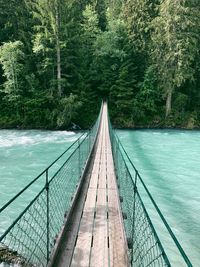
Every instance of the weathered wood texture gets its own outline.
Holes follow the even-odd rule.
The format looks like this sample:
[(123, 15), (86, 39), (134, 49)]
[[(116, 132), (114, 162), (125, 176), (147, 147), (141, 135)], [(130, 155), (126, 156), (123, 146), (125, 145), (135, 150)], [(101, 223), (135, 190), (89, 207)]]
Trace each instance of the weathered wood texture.
[(82, 215), (76, 242), (72, 259), (71, 266), (76, 267), (108, 267), (106, 266), (115, 267), (121, 267), (128, 266), (127, 245), (125, 239), (124, 232), (117, 187), (110, 141), (107, 114), (107, 105), (103, 104), (103, 109), (100, 129), (97, 148), (94, 163), (92, 170), (91, 177)]

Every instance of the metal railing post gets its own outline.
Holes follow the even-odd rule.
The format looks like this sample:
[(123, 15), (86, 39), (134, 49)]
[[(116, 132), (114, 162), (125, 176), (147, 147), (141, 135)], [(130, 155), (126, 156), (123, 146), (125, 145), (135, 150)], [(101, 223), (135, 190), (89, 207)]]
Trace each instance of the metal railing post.
[(118, 140), (114, 140), (116, 141), (116, 153), (115, 151), (116, 155), (117, 169), (118, 171), (119, 167), (119, 156), (118, 158), (119, 152), (119, 145)]
[(79, 167), (78, 165), (79, 171), (79, 178), (81, 175), (81, 156), (80, 151), (81, 153), (80, 148), (81, 144), (80, 146), (80, 139), (78, 142), (78, 152), (79, 150), (78, 157), (78, 163)]
[(50, 217), (49, 212), (49, 181), (48, 168), (46, 171), (46, 184), (45, 189), (46, 187), (47, 204), (47, 229), (46, 227), (47, 231), (47, 265), (49, 261), (50, 249), (50, 239), (49, 224), (50, 222), (49, 221)]
[[(26, 265), (43, 266), (47, 266), (53, 263), (53, 258), (56, 254), (57, 246), (60, 241), (60, 237), (63, 229), (63, 221), (68, 224), (66, 217), (74, 206), (70, 205), (72, 201), (78, 200), (77, 196), (79, 192), (77, 188), (79, 184), (81, 176), (89, 165), (89, 160), (90, 152), (95, 144), (98, 135), (99, 117), (97, 122), (89, 132), (89, 138), (84, 131), (67, 149), (36, 177), (32, 180), (10, 200), (0, 208), (0, 214), (19, 197), (38, 181), (42, 182), (40, 190), (33, 198), (30, 202), (11, 224), (0, 234), (0, 242), (3, 247), (3, 253), (5, 248), (5, 252), (3, 256), (5, 260), (5, 264), (8, 264), (12, 260), (18, 259)], [(56, 162), (60, 162), (57, 167)], [(70, 187), (67, 185), (69, 180)], [(72, 183), (70, 179), (73, 179)], [(67, 154), (69, 151), (70, 155)]]
[(139, 171), (135, 170), (134, 188), (133, 203), (133, 208), (132, 221), (133, 219), (132, 224), (132, 235), (131, 239), (132, 243), (131, 256), (131, 264), (133, 264), (133, 252), (134, 242), (135, 226), (135, 215), (136, 201), (137, 185), (138, 172)]
[(89, 151), (90, 153), (91, 145), (91, 128), (89, 131)]

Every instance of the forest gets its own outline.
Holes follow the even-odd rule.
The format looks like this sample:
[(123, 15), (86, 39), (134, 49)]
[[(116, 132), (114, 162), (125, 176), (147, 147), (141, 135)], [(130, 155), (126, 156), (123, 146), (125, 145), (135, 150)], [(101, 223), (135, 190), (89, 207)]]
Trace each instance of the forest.
[(194, 0), (26, 0), (0, 0), (0, 128), (39, 129), (68, 129), (77, 125), (82, 129), (87, 128), (95, 121), (102, 99), (108, 100), (111, 119), (114, 125), (121, 128), (147, 127), (164, 128), (162, 127), (191, 129), (200, 127), (200, 0)]

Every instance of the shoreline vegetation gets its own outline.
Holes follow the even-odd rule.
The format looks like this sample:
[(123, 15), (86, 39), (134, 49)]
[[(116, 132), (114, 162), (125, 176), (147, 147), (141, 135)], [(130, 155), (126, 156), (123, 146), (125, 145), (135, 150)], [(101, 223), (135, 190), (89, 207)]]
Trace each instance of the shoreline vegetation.
[[(135, 129), (166, 129), (199, 130), (200, 128), (200, 123), (190, 114), (186, 115), (175, 119), (172, 115), (167, 118), (156, 117), (152, 122), (149, 118), (148, 122), (132, 122), (131, 124), (129, 120), (123, 120), (122, 117), (112, 117), (111, 114), (111, 119), (113, 126), (117, 129), (130, 129), (128, 130)], [(88, 130), (92, 126), (91, 121), (94, 123), (96, 119), (98, 114), (94, 115), (84, 124), (78, 120), (75, 122), (70, 121), (67, 125), (62, 126), (40, 123), (42, 124), (33, 123), (35, 124), (28, 124), (20, 123), (20, 121), (14, 121), (2, 123), (1, 118), (0, 119), (0, 130), (6, 129), (17, 130), (50, 130), (54, 131), (59, 130), (75, 131)]]
[[(200, 130), (200, 125), (195, 125), (191, 124), (185, 125), (174, 125), (164, 124), (165, 123), (157, 125), (155, 124), (144, 125), (126, 126), (123, 127), (119, 125), (115, 125), (114, 128), (118, 130), (184, 130), (191, 131)], [(41, 127), (37, 127), (25, 126), (27, 127), (17, 125), (17, 127), (10, 126), (6, 127), (4, 127), (0, 126), (0, 130), (40, 130), (44, 131), (48, 130), (53, 131), (68, 131), (79, 132), (84, 131), (89, 129), (87, 128), (80, 128), (77, 124), (78, 128), (74, 128), (70, 127), (63, 129), (46, 127), (40, 126)]]
[(87, 129), (97, 117), (102, 99), (108, 99), (110, 117), (114, 126), (121, 128), (167, 128), (200, 129), (200, 0), (136, 0), (132, 1), (118, 0), (114, 1), (106, 0), (84, 0), (80, 1), (54, 0), (16, 0), (8, 1), (0, 0), (0, 128), (67, 130), (77, 126), (81, 129)]

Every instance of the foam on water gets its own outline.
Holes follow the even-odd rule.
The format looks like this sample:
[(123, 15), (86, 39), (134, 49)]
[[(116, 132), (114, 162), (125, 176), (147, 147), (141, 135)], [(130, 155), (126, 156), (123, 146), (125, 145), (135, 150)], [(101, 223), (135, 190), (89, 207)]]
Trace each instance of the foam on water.
[[(200, 248), (199, 244), (200, 236), (200, 166), (199, 162), (200, 148), (200, 132), (196, 131), (144, 130), (138, 131), (119, 131), (120, 138), (134, 163), (144, 179), (161, 210), (172, 227), (186, 252), (192, 261), (194, 267), (200, 267)], [(0, 207), (12, 197), (47, 166), (68, 147), (71, 143), (77, 139), (79, 135), (73, 132), (61, 131), (26, 131), (0, 130)], [(9, 214), (4, 214), (0, 219), (0, 235), (12, 221), (15, 216), (17, 216), (30, 200), (34, 192), (38, 192), (39, 188), (44, 184), (45, 178), (31, 189), (28, 194), (9, 210)], [(153, 208), (149, 205), (148, 209), (153, 221), (158, 228), (162, 229), (159, 218), (155, 216)], [(163, 229), (160, 233), (162, 241), (168, 243), (167, 233)], [(173, 253), (173, 245), (167, 245), (169, 253)], [(146, 204), (148, 200), (143, 196), (144, 201)], [(173, 266), (182, 267), (179, 263)], [(55, 166), (59, 168), (59, 164)]]
[(55, 143), (61, 143), (64, 141), (68, 141), (69, 137), (71, 137), (71, 141), (75, 140), (72, 137), (76, 135), (74, 132), (62, 131), (57, 131), (53, 132), (49, 131), (12, 131), (2, 130), (0, 136), (0, 147), (4, 148), (9, 147), (23, 145), (30, 145), (37, 144), (54, 142)]
[[(4, 205), (9, 200), (41, 172), (72, 144), (81, 134), (78, 133), (63, 131), (42, 131), (32, 130), (28, 131), (10, 130), (0, 130), (0, 207)], [(23, 197), (17, 202), (5, 213), (1, 214), (0, 219), (0, 234), (10, 225), (15, 217), (20, 214), (33, 197), (44, 185), (45, 181), (45, 177), (41, 177), (38, 183), (34, 184), (28, 192), (23, 194)], [(62, 163), (60, 160), (49, 173), (50, 175), (59, 168)], [(66, 154), (65, 159), (69, 156), (70, 152)]]
[(8, 265), (10, 264), (0, 263), (0, 267), (9, 267), (7, 266), (12, 267), (20, 267), (20, 265), (16, 264)]

